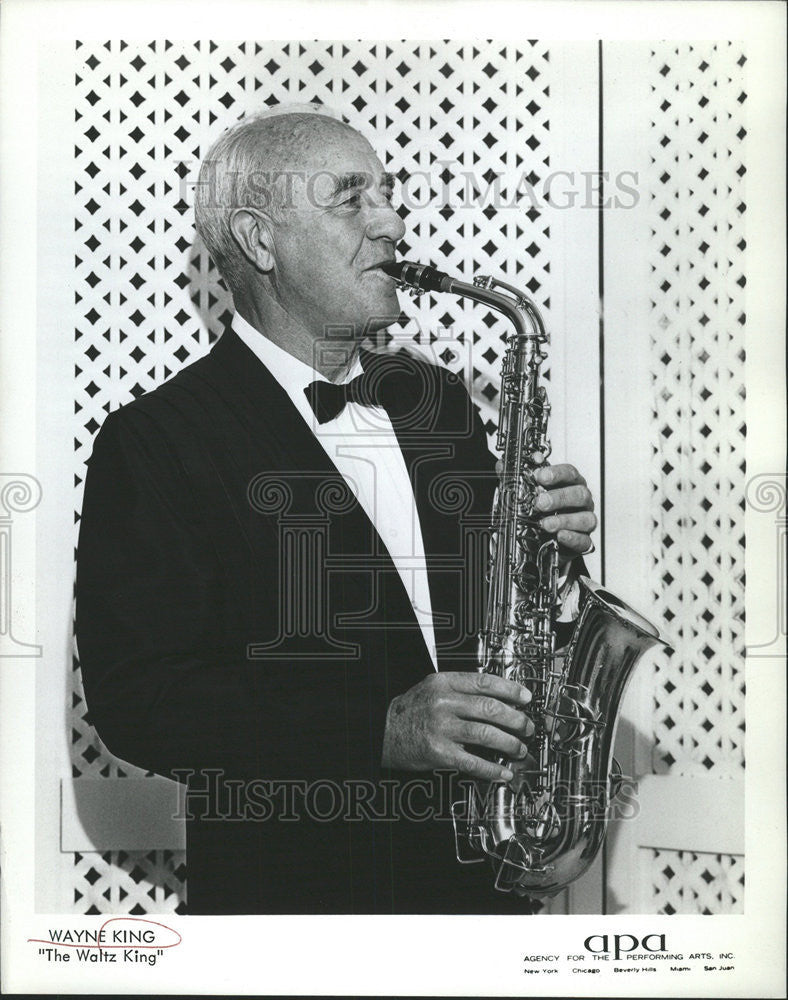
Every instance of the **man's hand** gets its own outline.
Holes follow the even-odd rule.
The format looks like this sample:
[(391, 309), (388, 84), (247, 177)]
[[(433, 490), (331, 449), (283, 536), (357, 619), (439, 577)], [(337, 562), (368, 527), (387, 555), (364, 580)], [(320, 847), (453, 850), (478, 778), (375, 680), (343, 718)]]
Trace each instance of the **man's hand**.
[(540, 525), (545, 531), (555, 534), (560, 546), (559, 554), (562, 567), (574, 557), (593, 550), (593, 543), (590, 536), (597, 526), (597, 519), (594, 513), (594, 502), (585, 480), (573, 466), (568, 464), (541, 467), (534, 473), (537, 484), (545, 489), (537, 498), (535, 505), (536, 514), (543, 515)]
[(485, 748), (514, 760), (525, 757), (526, 749), (521, 740), (534, 732), (534, 726), (522, 711), (532, 698), (530, 692), (520, 684), (493, 675), (468, 672), (445, 672), (431, 675), (392, 701), (388, 714), (384, 739), (382, 762), (386, 767), (417, 771), (451, 767), (468, 776), (489, 781), (511, 780), (512, 772), (469, 751), (466, 746)]

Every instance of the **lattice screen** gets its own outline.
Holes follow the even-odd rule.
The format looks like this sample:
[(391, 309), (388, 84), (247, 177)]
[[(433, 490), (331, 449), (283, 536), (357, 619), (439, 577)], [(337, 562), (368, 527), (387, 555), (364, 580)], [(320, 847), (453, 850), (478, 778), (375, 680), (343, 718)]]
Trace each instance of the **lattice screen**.
[(691, 914), (744, 913), (744, 858), (731, 855), (655, 849), (641, 851), (643, 865), (650, 871), (650, 883), (653, 887), (653, 907), (648, 907), (647, 912), (666, 914)]
[[(535, 189), (550, 165), (550, 65), (548, 48), (539, 43), (386, 42), (194, 43), (158, 41), (147, 45), (113, 42), (77, 44), (75, 58), (74, 190), (75, 326), (75, 506), (80, 509), (83, 470), (95, 434), (105, 415), (204, 353), (229, 316), (230, 302), (203, 248), (194, 243), (190, 190), (201, 155), (222, 129), (244, 114), (269, 104), (318, 100), (335, 108), (369, 137), (388, 169), (415, 178), (407, 192), (422, 207), (409, 222), (407, 253), (467, 277), (481, 269), (520, 278), (549, 318), (551, 248), (549, 227), (530, 201), (518, 206), (515, 192), (522, 177)], [(116, 852), (77, 856), (74, 907), (79, 912), (162, 911), (183, 904), (184, 857), (162, 852), (134, 856)], [(494, 428), (502, 328), (458, 301), (423, 297), (420, 308), (421, 330), (414, 322), (412, 338), (428, 345), (450, 327), (455, 347), (448, 354), (436, 346), (444, 363), (471, 374), (472, 390), (491, 433)], [(73, 672), (72, 757), (74, 775), (124, 776), (134, 770), (108, 757), (89, 726), (76, 659)], [(499, 204), (491, 204), (489, 189), (499, 174)]]
[[(675, 655), (660, 658), (654, 677), (654, 771), (725, 778), (741, 776), (744, 765), (744, 663), (745, 317), (746, 108), (745, 56), (740, 45), (725, 43), (658, 47), (652, 52), (648, 70), (652, 86), (652, 235), (650, 253), (652, 292), (651, 366), (653, 387), (653, 548), (656, 618), (663, 621), (675, 645)], [(655, 850), (652, 864), (655, 898), (661, 912), (735, 912), (743, 909), (743, 859)]]
[(183, 912), (186, 873), (184, 852), (165, 851), (133, 852), (116, 851), (97, 853), (74, 853), (73, 884), (73, 911), (87, 914), (133, 914)]
[(655, 430), (653, 445), (653, 562), (659, 569), (655, 601), (676, 645), (675, 655), (658, 665), (656, 699), (654, 770), (725, 777), (739, 775), (743, 766), (744, 548), (745, 425), (744, 270), (746, 193), (745, 188), (744, 55), (739, 46), (723, 43), (659, 48), (649, 64), (656, 114), (653, 130), (653, 226), (650, 257), (653, 274), (652, 370)]

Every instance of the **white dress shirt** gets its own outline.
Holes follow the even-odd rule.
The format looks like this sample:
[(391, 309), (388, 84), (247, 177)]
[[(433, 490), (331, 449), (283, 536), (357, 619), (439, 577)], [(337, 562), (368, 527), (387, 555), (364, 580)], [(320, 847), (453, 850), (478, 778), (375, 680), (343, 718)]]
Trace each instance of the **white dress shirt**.
[[(398, 442), (387, 413), (383, 408), (362, 406), (350, 401), (338, 416), (323, 424), (319, 423), (303, 391), (312, 381), (329, 380), (282, 349), (254, 328), (236, 311), (232, 323), (233, 330), (259, 359), (283, 389), (361, 505), (389, 553), (409, 598), (435, 669), (437, 664), (431, 602), (422, 534), (411, 482)], [(349, 381), (364, 371), (357, 358), (343, 381)]]

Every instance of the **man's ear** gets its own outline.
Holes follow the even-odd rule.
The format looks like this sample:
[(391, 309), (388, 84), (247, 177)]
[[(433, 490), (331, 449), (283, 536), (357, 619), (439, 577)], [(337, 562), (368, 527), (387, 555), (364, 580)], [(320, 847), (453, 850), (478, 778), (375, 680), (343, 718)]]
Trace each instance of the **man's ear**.
[(238, 208), (231, 214), (229, 222), (230, 229), (243, 254), (257, 270), (264, 272), (272, 271), (274, 264), (274, 244), (270, 220), (262, 210), (253, 208)]

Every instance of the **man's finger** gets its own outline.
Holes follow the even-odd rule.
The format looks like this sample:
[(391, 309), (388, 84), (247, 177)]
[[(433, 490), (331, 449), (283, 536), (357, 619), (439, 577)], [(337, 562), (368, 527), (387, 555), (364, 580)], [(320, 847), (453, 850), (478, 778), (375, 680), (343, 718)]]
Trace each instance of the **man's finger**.
[(489, 781), (510, 781), (513, 777), (513, 772), (499, 764), (485, 760), (459, 748), (451, 764), (461, 773), (477, 779)]
[(496, 698), (470, 695), (463, 695), (457, 699), (456, 715), (461, 719), (474, 720), (478, 722), (491, 724), (496, 727), (509, 730), (515, 733), (529, 735), (533, 727), (523, 712)]
[(597, 528), (597, 519), (592, 511), (582, 511), (565, 514), (556, 514), (545, 517), (540, 523), (541, 528), (549, 532), (557, 532), (561, 530), (567, 530), (573, 532), (578, 532), (588, 535)]
[(456, 738), (464, 744), (468, 744), (495, 751), (510, 759), (523, 759), (527, 753), (527, 749), (523, 742), (516, 737), (492, 725), (476, 722), (464, 722), (458, 725)]
[(535, 502), (535, 510), (542, 512), (565, 509), (584, 510), (593, 510), (594, 505), (593, 496), (585, 485), (573, 485), (550, 489), (539, 494)]
[(537, 482), (542, 485), (550, 487), (554, 486), (580, 484), (584, 486), (587, 482), (574, 466), (570, 464), (557, 464), (550, 466), (545, 466), (535, 471), (534, 476)]
[(578, 555), (589, 552), (593, 546), (590, 536), (584, 533), (565, 530), (560, 530), (556, 536), (559, 543), (567, 549)]
[(528, 704), (531, 700), (531, 693), (522, 685), (490, 673), (469, 672), (453, 672), (443, 675), (448, 677), (451, 688), (459, 693), (487, 696), (501, 699), (517, 704)]

